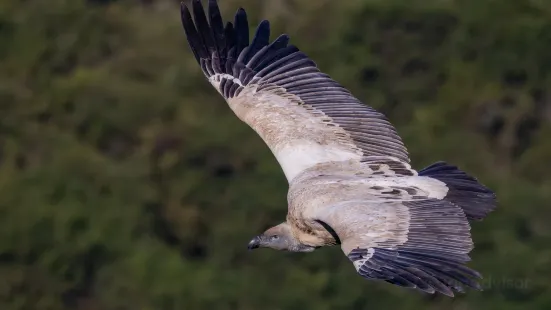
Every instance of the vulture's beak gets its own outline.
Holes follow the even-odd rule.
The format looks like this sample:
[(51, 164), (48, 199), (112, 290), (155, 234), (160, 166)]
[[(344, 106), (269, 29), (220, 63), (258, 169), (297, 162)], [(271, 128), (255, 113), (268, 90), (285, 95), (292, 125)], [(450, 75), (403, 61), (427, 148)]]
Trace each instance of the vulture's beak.
[(248, 249), (251, 250), (259, 247), (260, 243), (260, 238), (257, 236), (250, 241), (248, 245)]

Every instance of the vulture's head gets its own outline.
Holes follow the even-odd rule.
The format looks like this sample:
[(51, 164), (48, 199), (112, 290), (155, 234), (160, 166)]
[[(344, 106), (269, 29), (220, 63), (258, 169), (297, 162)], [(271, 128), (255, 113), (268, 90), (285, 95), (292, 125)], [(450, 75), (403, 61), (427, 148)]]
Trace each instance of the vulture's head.
[(288, 223), (285, 222), (278, 225), (268, 229), (263, 233), (255, 237), (250, 241), (248, 245), (248, 249), (250, 250), (263, 247), (278, 250), (283, 250), (295, 252), (311, 252), (316, 248), (305, 245), (299, 243), (292, 235), (290, 227)]

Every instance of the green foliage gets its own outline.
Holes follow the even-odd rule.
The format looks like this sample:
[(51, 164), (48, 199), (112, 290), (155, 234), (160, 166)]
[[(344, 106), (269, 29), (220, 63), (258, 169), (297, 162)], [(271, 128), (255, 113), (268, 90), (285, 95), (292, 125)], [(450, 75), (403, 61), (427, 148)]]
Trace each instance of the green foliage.
[(336, 1), (324, 0), (220, 1), (224, 16), (229, 19), (238, 5), (246, 8), (254, 23), (265, 17), (273, 22), (273, 32), (285, 32), (325, 70), (365, 102), (386, 113), (404, 138), (417, 169), (438, 159), (457, 164), (497, 191), (500, 207), (483, 222), (472, 225), (476, 245), (471, 266), (483, 272), (485, 292), (472, 291), (455, 299), (423, 295), (383, 283), (369, 282), (359, 277), (338, 247), (320, 250), (313, 254), (296, 254), (268, 251), (246, 252), (246, 243), (253, 235), (285, 219), (287, 183), (275, 159), (257, 135), (237, 119), (203, 77), (188, 48), (179, 20), (177, 1), (5, 0), (0, 2), (0, 291), (0, 309), (504, 309), (548, 309), (551, 305), (551, 249), (550, 168), (547, 162), (551, 156), (551, 6), (544, 0), (487, 0), (445, 1), (366, 0)]

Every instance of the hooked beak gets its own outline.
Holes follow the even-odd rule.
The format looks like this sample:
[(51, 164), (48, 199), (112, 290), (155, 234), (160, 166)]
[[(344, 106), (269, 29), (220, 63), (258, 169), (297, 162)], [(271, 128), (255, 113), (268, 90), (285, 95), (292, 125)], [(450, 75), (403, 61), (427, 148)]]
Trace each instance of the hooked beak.
[(258, 248), (260, 244), (260, 240), (259, 236), (256, 236), (250, 241), (248, 245), (248, 249), (250, 250)]

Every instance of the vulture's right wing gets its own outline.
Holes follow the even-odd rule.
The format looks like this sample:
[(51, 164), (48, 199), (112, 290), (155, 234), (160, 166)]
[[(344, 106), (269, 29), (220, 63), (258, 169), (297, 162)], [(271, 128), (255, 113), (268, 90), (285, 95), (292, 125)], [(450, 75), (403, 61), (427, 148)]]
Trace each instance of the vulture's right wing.
[(347, 90), (317, 68), (314, 62), (294, 45), (289, 45), (289, 37), (283, 34), (270, 43), (270, 28), (268, 20), (261, 21), (252, 40), (249, 44), (249, 28), (246, 14), (243, 9), (238, 9), (233, 23), (229, 22), (224, 26), (216, 0), (209, 0), (207, 16), (199, 0), (193, 0), (192, 13), (182, 4), (182, 21), (189, 44), (206, 77), (225, 99), (238, 117), (258, 133), (275, 155), (289, 181), (306, 169), (321, 163), (339, 161), (350, 161), (359, 162), (368, 157), (387, 158), (396, 169), (395, 174), (415, 175), (416, 171), (410, 170), (408, 153), (397, 132), (384, 115), (362, 103)]

